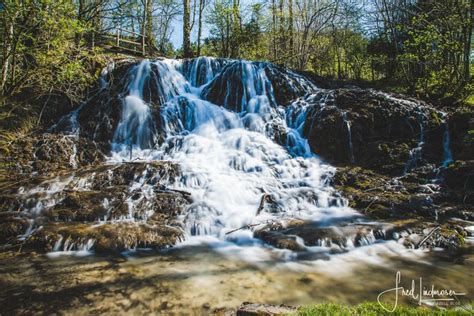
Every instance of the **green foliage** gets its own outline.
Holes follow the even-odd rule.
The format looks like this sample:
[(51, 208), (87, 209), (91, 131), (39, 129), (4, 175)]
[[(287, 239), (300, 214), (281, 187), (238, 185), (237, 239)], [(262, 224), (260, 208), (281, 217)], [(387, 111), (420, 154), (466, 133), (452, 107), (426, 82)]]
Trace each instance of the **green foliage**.
[[(460, 22), (456, 19), (459, 17), (450, 10), (434, 18), (427, 13), (422, 12), (415, 16), (405, 25), (401, 25), (401, 29), (406, 30), (407, 39), (404, 42), (404, 51), (399, 57), (399, 64), (404, 68), (405, 74), (404, 78), (407, 85), (411, 86), (414, 90), (419, 91), (431, 97), (438, 98), (454, 94), (459, 88), (459, 78), (457, 74), (458, 70), (448, 59), (448, 56), (454, 56), (463, 51), (463, 43), (454, 36), (450, 36), (449, 32), (457, 29)], [(447, 30), (440, 27), (443, 24), (450, 25), (450, 29)]]
[[(472, 18), (470, 18), (472, 2), (464, 0), (458, 1), (449, 0), (445, 1), (420, 1), (413, 4), (405, 4), (405, 9), (401, 11), (397, 20), (391, 22), (389, 26), (371, 40), (368, 51), (374, 63), (374, 69), (383, 74), (385, 78), (393, 82), (398, 82), (404, 88), (403, 92), (416, 95), (428, 99), (445, 100), (450, 103), (467, 98), (473, 92), (471, 74), (469, 62), (469, 38), (472, 28)], [(399, 10), (396, 6), (393, 10)]]
[(311, 70), (321, 76), (336, 77), (340, 79), (353, 79), (360, 80), (364, 79), (368, 80), (371, 79), (370, 62), (367, 57), (368, 41), (362, 34), (346, 28), (344, 29), (334, 29), (315, 37), (312, 43), (312, 53), (310, 61)]
[(84, 34), (90, 31), (87, 24), (78, 20), (74, 14), (76, 10), (72, 2), (63, 0), (59, 1), (42, 0), (38, 1), (25, 1), (7, 0), (5, 4), (5, 11), (2, 16), (2, 24), (10, 33), (6, 40), (3, 61), (10, 61), (7, 65), (9, 74), (4, 85), (4, 92), (11, 95), (26, 89), (32, 88), (40, 94), (49, 92), (53, 90), (60, 91), (69, 96), (71, 100), (77, 101), (82, 97), (82, 93), (96, 77), (95, 71), (88, 68), (98, 55), (97, 50), (88, 50), (83, 39)]
[[(474, 70), (474, 65), (468, 63), (470, 34), (472, 30), (472, 2), (467, 0), (425, 1), (383, 1), (387, 6), (375, 6), (357, 1), (342, 1), (330, 0), (302, 2), (292, 0), (265, 2), (253, 1), (244, 4), (236, 0), (207, 0), (202, 13), (197, 9), (198, 1), (188, 2), (192, 22), (188, 19), (183, 28), (190, 32), (192, 40), (198, 26), (197, 17), (204, 17), (205, 27), (210, 32), (199, 51), (201, 55), (271, 61), (282, 65), (315, 72), (317, 75), (360, 82), (371, 81), (375, 86), (424, 98), (440, 100), (447, 104), (455, 104), (462, 100), (473, 103), (474, 85), (470, 75)], [(174, 19), (183, 12), (183, 2), (179, 0), (122, 1), (104, 0), (99, 1), (41, 0), (5, 0), (0, 15), (0, 27), (4, 35), (1, 41), (1, 64), (0, 89), (4, 95), (13, 95), (33, 89), (39, 95), (51, 93), (54, 89), (65, 94), (73, 101), (80, 101), (85, 90), (98, 77), (98, 67), (104, 63), (104, 53), (94, 45), (96, 33), (113, 32), (116, 26), (140, 33), (142, 29), (153, 36), (147, 47), (157, 46), (150, 50), (163, 56), (183, 56), (185, 50), (174, 51), (170, 39)], [(196, 43), (190, 43), (188, 55), (193, 55), (198, 51)], [(113, 45), (115, 40), (109, 39), (107, 45)], [(137, 41), (132, 34), (130, 40)]]

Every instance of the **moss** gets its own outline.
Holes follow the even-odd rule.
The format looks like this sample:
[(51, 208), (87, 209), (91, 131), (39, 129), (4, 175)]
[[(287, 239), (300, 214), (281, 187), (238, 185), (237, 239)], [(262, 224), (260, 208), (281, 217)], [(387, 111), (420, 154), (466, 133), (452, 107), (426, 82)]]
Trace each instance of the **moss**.
[(298, 315), (304, 316), (317, 315), (338, 315), (342, 316), (347, 315), (351, 315), (351, 308), (343, 305), (328, 303), (324, 304), (310, 305), (303, 306), (298, 309)]
[(441, 236), (442, 236), (448, 239), (455, 238), (458, 240), (460, 246), (463, 246), (465, 242), (465, 239), (463, 235), (461, 234), (455, 229), (450, 228), (443, 226), (440, 231)]
[(435, 111), (431, 111), (431, 123), (432, 123), (437, 126), (440, 126), (443, 122), (443, 118), (441, 117), (439, 112)]
[[(366, 302), (353, 306), (349, 306), (338, 304), (329, 303), (323, 304), (301, 306), (298, 310), (297, 315), (307, 316), (332, 315), (348, 316), (357, 315), (368, 315), (372, 316), (381, 315), (395, 315), (393, 316), (401, 315), (405, 316), (412, 315), (420, 316), (443, 315), (449, 316), (450, 315), (471, 315), (473, 304), (469, 304), (469, 309), (465, 309), (459, 308), (450, 310), (446, 309), (423, 307), (414, 307), (403, 305), (398, 305), (393, 313), (389, 313), (376, 302)], [(394, 307), (385, 306), (389, 309)]]

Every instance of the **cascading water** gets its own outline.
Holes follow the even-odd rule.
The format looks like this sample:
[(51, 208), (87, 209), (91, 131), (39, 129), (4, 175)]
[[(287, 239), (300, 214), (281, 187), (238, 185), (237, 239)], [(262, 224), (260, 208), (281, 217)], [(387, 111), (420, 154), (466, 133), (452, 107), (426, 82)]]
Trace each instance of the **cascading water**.
[(122, 117), (115, 132), (113, 142), (117, 144), (125, 145), (130, 148), (134, 147), (143, 148), (148, 148), (152, 146), (153, 140), (153, 121), (151, 118), (150, 109), (143, 99), (143, 92), (144, 86), (150, 75), (150, 62), (146, 60), (133, 68), (130, 83), (128, 87), (129, 93), (124, 100), (122, 108)]
[[(84, 216), (92, 226), (70, 240), (68, 230), (55, 233), (54, 251), (88, 250), (103, 246), (100, 234), (110, 235), (109, 230), (132, 230), (136, 237), (125, 239), (119, 249), (133, 249), (157, 242), (158, 246), (174, 244), (184, 236), (186, 243), (197, 242), (245, 253), (258, 249), (260, 258), (263, 243), (257, 232), (273, 225), (285, 227), (296, 220), (312, 226), (313, 232), (321, 235), (312, 245), (306, 245), (304, 238), (293, 236), (298, 248), (316, 254), (347, 250), (384, 239), (386, 226), (369, 221), (347, 205), (347, 201), (330, 185), (335, 169), (314, 155), (305, 136), (321, 109), (336, 108), (333, 92), (320, 90), (302, 76), (266, 63), (200, 58), (192, 60), (145, 60), (126, 68), (120, 65), (117, 70), (126, 76), (109, 80), (117, 89), (108, 89), (108, 81), (101, 85), (102, 93), (100, 97), (82, 106), (64, 120), (75, 119), (74, 135), (85, 132), (94, 139), (99, 129), (81, 121), (80, 130), (76, 120), (99, 106), (107, 124), (101, 126), (107, 128), (115, 121), (115, 129), (102, 133), (111, 143), (111, 156), (107, 164), (85, 171), (81, 169), (66, 179), (57, 180), (17, 193), (32, 201), (20, 206), (32, 216), (31, 233), (41, 231), (34, 216), (70, 216), (78, 224)], [(63, 212), (63, 207), (76, 209), (75, 194), (70, 189), (87, 199), (97, 197), (93, 204), (98, 206), (88, 216), (89, 202), (78, 201), (82, 208), (80, 212)], [(180, 168), (169, 177), (161, 178), (160, 164), (169, 164)], [(276, 250), (270, 257), (296, 258), (293, 252)], [(168, 230), (177, 239), (164, 240), (154, 229)], [(158, 218), (163, 215), (162, 211), (172, 218), (172, 224)], [(180, 211), (156, 210), (174, 205)], [(112, 121), (117, 109), (121, 110), (120, 117)], [(167, 204), (165, 194), (176, 199)], [(350, 124), (345, 116), (345, 121), (350, 136)], [(274, 90), (273, 82), (278, 82), (279, 91)], [(340, 242), (333, 243), (335, 235)], [(56, 231), (52, 224), (50, 230)]]
[[(359, 218), (359, 214), (347, 206), (347, 202), (336, 193), (329, 183), (335, 169), (311, 154), (307, 140), (301, 135), (307, 111), (295, 103), (286, 108), (276, 105), (272, 85), (262, 65), (250, 62), (238, 61), (241, 73), (240, 110), (236, 112), (232, 111), (227, 99), (219, 106), (201, 98), (202, 87), (210, 83), (213, 79), (208, 71), (203, 70), (204, 65), (211, 65), (198, 58), (195, 62), (206, 75), (199, 86), (193, 86), (196, 77), (193, 69), (188, 75), (191, 81), (186, 80), (182, 65), (175, 61), (142, 61), (133, 77), (131, 95), (138, 98), (147, 74), (139, 70), (155, 63), (162, 76), (173, 77), (157, 83), (165, 91), (176, 91), (175, 86), (181, 86), (177, 93), (167, 95), (168, 100), (161, 107), (161, 116), (166, 139), (162, 145), (153, 149), (142, 147), (141, 151), (135, 150), (133, 158), (148, 160), (169, 160), (179, 164), (182, 173), (181, 180), (175, 184), (175, 189), (191, 192), (193, 202), (182, 217), (188, 236), (196, 236), (226, 240), (255, 243), (250, 230), (238, 230), (231, 234), (227, 233), (248, 225), (263, 224), (273, 220), (295, 217), (329, 224), (337, 218)], [(123, 135), (114, 139), (117, 144), (112, 160), (123, 160), (128, 154), (124, 147), (118, 146), (128, 138), (138, 139), (137, 134), (147, 132), (146, 120), (141, 119), (141, 125), (130, 128), (130, 124), (119, 125), (116, 135)], [(275, 143), (267, 126), (276, 122), (284, 126), (287, 138), (286, 147)], [(129, 122), (130, 113), (125, 108), (121, 122)], [(229, 96), (233, 95), (233, 85), (229, 82), (225, 94)], [(264, 196), (268, 196), (262, 210), (256, 213)], [(127, 126), (127, 133), (122, 132), (123, 126)], [(191, 64), (191, 69), (198, 67)]]
[(422, 157), (422, 153), (425, 140), (424, 139), (424, 118), (423, 114), (419, 108), (418, 111), (418, 118), (419, 126), (420, 130), (419, 139), (417, 146), (409, 151), (409, 157), (404, 169), (404, 174), (408, 173), (408, 172), (417, 167), (418, 164)]
[(355, 161), (352, 139), (351, 124), (347, 117), (347, 112), (343, 111), (345, 112), (342, 112), (342, 117), (347, 131), (348, 137), (348, 138), (349, 158), (351, 163), (354, 163)]
[(449, 126), (446, 118), (446, 114), (442, 112), (443, 116), (443, 123), (444, 127), (443, 140), (443, 159), (442, 166), (445, 168), (449, 166), (453, 161), (453, 158), (452, 153), (450, 147), (450, 141)]

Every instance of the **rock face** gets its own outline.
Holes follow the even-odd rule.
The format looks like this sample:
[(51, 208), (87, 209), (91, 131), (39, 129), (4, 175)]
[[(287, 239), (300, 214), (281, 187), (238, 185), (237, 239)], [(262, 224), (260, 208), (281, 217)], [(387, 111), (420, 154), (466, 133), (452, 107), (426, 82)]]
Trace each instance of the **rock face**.
[(215, 104), (220, 105), (236, 112), (242, 112), (242, 104), (247, 102), (256, 95), (265, 95), (269, 97), (270, 102), (274, 105), (286, 105), (291, 101), (308, 93), (315, 89), (315, 85), (307, 78), (283, 68), (278, 67), (269, 63), (255, 62), (233, 61), (224, 67), (221, 73), (210, 82), (202, 91), (201, 96), (205, 99)]
[(34, 135), (29, 137), (16, 140), (11, 146), (12, 150), (7, 156), (2, 157), (1, 161), (6, 170), (5, 174), (9, 178), (14, 178), (20, 174), (37, 174), (44, 175), (53, 174), (62, 171), (95, 164), (103, 161), (105, 156), (100, 150), (100, 146), (84, 138), (81, 138), (70, 135), (46, 134)]
[[(464, 227), (474, 220), (473, 204), (474, 186), (472, 179), (472, 140), (468, 138), (468, 131), (474, 127), (472, 115), (464, 112), (447, 115), (424, 102), (397, 95), (355, 88), (347, 89), (340, 88), (333, 90), (321, 90), (298, 99), (289, 105), (291, 122), (304, 117), (302, 133), (307, 138), (312, 151), (327, 161), (339, 167), (332, 183), (348, 201), (350, 206), (369, 218), (391, 223), (392, 227), (362, 227), (353, 223), (337, 223), (337, 230), (332, 227), (322, 227), (317, 223), (295, 220), (269, 224), (255, 229), (255, 236), (276, 247), (294, 250), (303, 253), (306, 246), (323, 245), (340, 250), (380, 239), (395, 239), (409, 247), (436, 247), (451, 248), (463, 245), (465, 236), (471, 235)], [(422, 245), (417, 244), (426, 237)], [(453, 164), (453, 157), (459, 159)], [(434, 234), (427, 235), (435, 228)]]
[(115, 252), (143, 247), (148, 248), (160, 248), (174, 245), (182, 236), (182, 231), (175, 219), (189, 202), (190, 198), (188, 194), (168, 189), (168, 185), (172, 184), (179, 175), (179, 169), (176, 165), (166, 162), (128, 163), (111, 165), (103, 164), (92, 167), (78, 169), (77, 171), (64, 173), (58, 177), (45, 180), (38, 179), (39, 183), (31, 186), (31, 179), (25, 179), (20, 187), (3, 188), (0, 198), (0, 216), (2, 217), (0, 242), (7, 248), (19, 245), (45, 251), (92, 250), (99, 252)]
[[(311, 105), (304, 128), (304, 132), (307, 136), (312, 150), (326, 160), (337, 165), (346, 164), (354, 164), (390, 175), (401, 175), (406, 168), (413, 168), (428, 162), (440, 164), (443, 160), (443, 119), (440, 113), (427, 104), (422, 102), (371, 90), (353, 89), (339, 89), (331, 91), (324, 91), (306, 100)], [(406, 165), (410, 158), (410, 150), (414, 156), (416, 149), (421, 144), (418, 157), (412, 161), (412, 165)]]

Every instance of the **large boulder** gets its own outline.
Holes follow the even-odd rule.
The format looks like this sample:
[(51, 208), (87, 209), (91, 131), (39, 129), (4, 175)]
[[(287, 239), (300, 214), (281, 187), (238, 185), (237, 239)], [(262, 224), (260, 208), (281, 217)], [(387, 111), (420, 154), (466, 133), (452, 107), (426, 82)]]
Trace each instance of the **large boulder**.
[(201, 97), (213, 103), (227, 108), (233, 111), (242, 112), (242, 104), (247, 102), (256, 95), (267, 96), (272, 105), (286, 105), (291, 101), (308, 93), (313, 92), (316, 88), (312, 81), (301, 75), (287, 69), (281, 68), (270, 63), (241, 61), (233, 61), (224, 67), (221, 73), (212, 80), (202, 91)]

